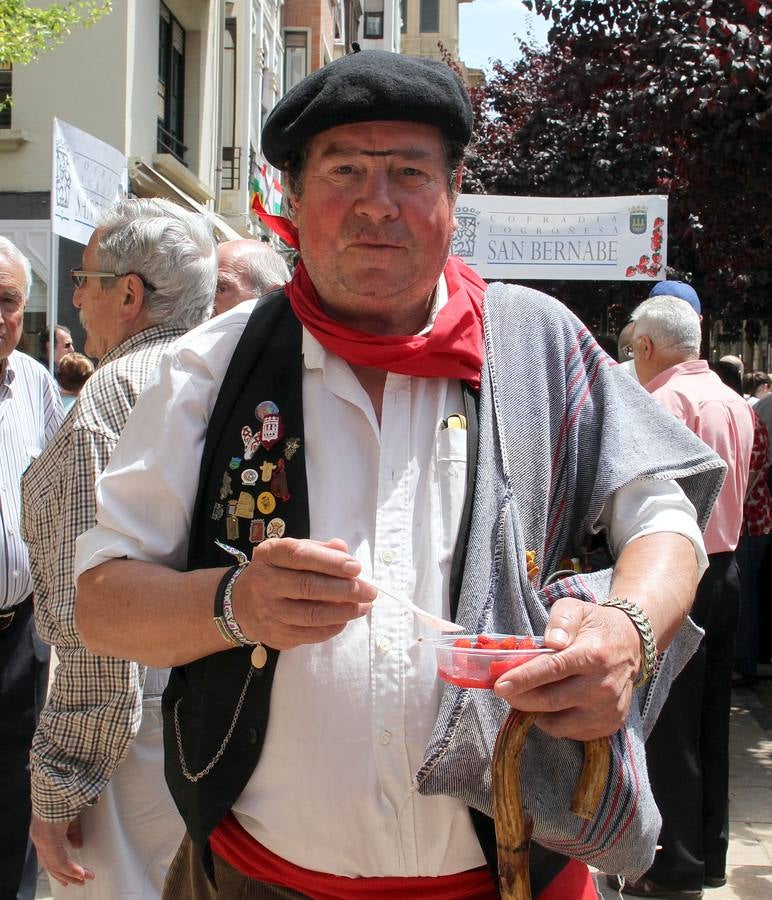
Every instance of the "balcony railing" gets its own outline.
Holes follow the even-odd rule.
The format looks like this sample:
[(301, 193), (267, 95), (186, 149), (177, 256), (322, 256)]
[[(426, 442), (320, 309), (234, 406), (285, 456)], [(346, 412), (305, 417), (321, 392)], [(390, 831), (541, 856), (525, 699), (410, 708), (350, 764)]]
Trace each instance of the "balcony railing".
[(157, 151), (160, 153), (169, 153), (182, 163), (185, 164), (184, 156), (188, 148), (182, 141), (162, 126), (159, 120), (157, 124)]
[(241, 147), (222, 147), (222, 164), (221, 187), (224, 190), (238, 190), (240, 186)]

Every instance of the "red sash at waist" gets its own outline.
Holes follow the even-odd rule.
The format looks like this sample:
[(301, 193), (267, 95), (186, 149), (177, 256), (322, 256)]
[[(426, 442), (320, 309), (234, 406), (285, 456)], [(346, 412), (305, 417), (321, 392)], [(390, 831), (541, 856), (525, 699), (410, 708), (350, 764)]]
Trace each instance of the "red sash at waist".
[[(495, 900), (497, 895), (489, 868), (483, 867), (447, 876), (431, 877), (380, 877), (352, 878), (314, 871), (293, 864), (271, 852), (252, 837), (238, 822), (231, 813), (218, 824), (210, 839), (212, 851), (245, 876), (259, 882), (287, 887), (315, 900), (404, 900), (419, 896), (424, 900)], [(572, 860), (540, 895), (538, 900), (596, 900), (597, 896), (586, 866)]]

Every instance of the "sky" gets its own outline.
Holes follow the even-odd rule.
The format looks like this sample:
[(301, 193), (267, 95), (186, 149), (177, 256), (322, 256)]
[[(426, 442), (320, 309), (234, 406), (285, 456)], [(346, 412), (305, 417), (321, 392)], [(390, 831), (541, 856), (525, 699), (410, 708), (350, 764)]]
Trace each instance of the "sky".
[(542, 41), (546, 41), (547, 23), (542, 17), (529, 13), (519, 0), (475, 0), (459, 4), (460, 58), (468, 67), (490, 69), (490, 59), (500, 59), (504, 62), (511, 62), (516, 54), (514, 34), (525, 38), (528, 24), (532, 24), (534, 35)]

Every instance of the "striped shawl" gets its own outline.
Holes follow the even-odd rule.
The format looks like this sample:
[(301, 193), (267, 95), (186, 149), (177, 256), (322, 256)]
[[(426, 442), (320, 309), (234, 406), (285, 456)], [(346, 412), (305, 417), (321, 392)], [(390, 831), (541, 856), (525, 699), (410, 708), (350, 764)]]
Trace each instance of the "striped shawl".
[[(550, 604), (566, 594), (593, 603), (608, 597), (611, 568), (572, 577), (540, 589), (528, 582), (524, 551), (535, 548), (543, 576), (555, 570), (563, 556), (577, 556), (607, 500), (617, 488), (634, 479), (677, 479), (697, 509), (703, 529), (723, 479), (724, 463), (676, 419), (668, 414), (631, 378), (617, 370), (584, 325), (554, 299), (526, 288), (491, 284), (485, 299), (486, 358), (481, 384), (479, 459), (468, 548), (457, 620), (470, 632), (543, 633)], [(533, 839), (544, 846), (607, 871), (637, 877), (651, 864), (661, 823), (647, 778), (644, 744), (672, 680), (697, 647), (701, 632), (688, 620), (666, 655), (655, 679), (638, 691), (625, 727), (611, 737), (612, 763), (607, 788), (596, 817), (588, 823), (568, 811), (582, 761), (582, 744), (531, 729), (522, 760), (523, 802), (534, 823)], [(450, 794), (491, 816), (491, 760), (496, 734), (510, 707), (487, 690), (463, 690), (448, 684), (417, 781), (422, 794)]]

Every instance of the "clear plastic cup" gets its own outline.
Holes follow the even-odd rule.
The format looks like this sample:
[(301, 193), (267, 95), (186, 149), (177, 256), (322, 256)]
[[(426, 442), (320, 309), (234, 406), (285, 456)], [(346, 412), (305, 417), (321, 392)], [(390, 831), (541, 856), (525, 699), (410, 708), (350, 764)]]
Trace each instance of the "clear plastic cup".
[[(434, 638), (429, 641), (435, 649), (439, 678), (463, 688), (491, 688), (504, 673), (542, 654), (555, 653), (553, 649), (543, 647), (544, 638), (525, 635), (508, 635), (491, 633), (479, 635), (450, 635)], [(525, 647), (519, 647), (525, 641)]]

